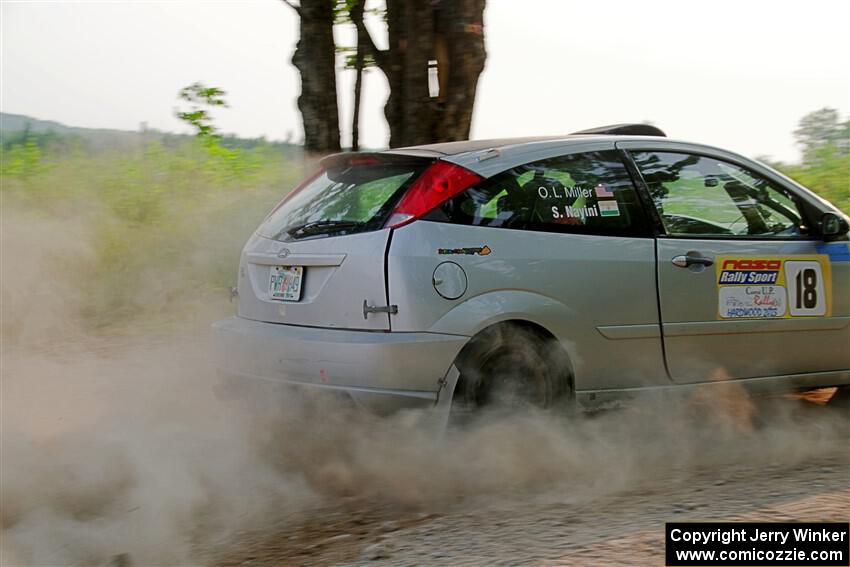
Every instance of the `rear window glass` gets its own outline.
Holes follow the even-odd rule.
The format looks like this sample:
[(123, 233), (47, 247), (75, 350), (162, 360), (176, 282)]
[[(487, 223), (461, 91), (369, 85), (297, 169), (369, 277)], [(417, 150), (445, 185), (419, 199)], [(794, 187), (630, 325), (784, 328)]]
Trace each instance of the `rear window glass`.
[(336, 167), (325, 170), (269, 215), (260, 227), (259, 232), (262, 236), (284, 241), (311, 237), (336, 235), (376, 230), (382, 227), (390, 211), (405, 190), (426, 167), (427, 163), (418, 162), (414, 164), (400, 163)]
[(627, 171), (618, 154), (614, 152), (592, 152), (561, 156), (521, 165), (496, 175), (450, 200), (441, 207), (427, 215), (426, 219), (461, 224), (540, 231), (611, 235), (644, 235), (647, 229), (641, 205)]

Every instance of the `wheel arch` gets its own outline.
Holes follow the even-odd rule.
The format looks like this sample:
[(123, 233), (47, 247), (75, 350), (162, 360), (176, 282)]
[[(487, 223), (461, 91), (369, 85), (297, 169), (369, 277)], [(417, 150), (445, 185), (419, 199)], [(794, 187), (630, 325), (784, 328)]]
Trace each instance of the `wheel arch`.
[[(501, 339), (519, 331), (531, 334), (550, 344), (552, 349), (552, 360), (566, 366), (563, 376), (565, 391), (571, 397), (575, 391), (574, 370), (570, 355), (562, 341), (550, 330), (542, 324), (527, 318), (513, 317), (498, 320), (481, 329), (473, 335), (456, 356), (453, 365), (460, 370), (466, 357), (480, 346), (480, 341), (488, 341), (497, 336)], [(452, 398), (464, 388), (464, 373), (459, 373), (452, 392)]]
[(534, 323), (550, 331), (552, 335), (562, 340), (566, 338), (562, 336), (562, 330), (568, 328), (576, 316), (575, 309), (553, 298), (534, 292), (522, 290), (492, 290), (461, 301), (434, 322), (428, 332), (463, 335), (472, 337), (491, 325), (511, 320), (522, 320)]
[(565, 351), (571, 364), (572, 375), (578, 371), (582, 360), (575, 341), (569, 334), (579, 326), (576, 312), (573, 308), (553, 298), (533, 292), (521, 290), (495, 290), (464, 300), (456, 305), (433, 324), (428, 331), (436, 333), (461, 335), (474, 338), (492, 326), (502, 324), (513, 324), (523, 326), (533, 326), (555, 339)]

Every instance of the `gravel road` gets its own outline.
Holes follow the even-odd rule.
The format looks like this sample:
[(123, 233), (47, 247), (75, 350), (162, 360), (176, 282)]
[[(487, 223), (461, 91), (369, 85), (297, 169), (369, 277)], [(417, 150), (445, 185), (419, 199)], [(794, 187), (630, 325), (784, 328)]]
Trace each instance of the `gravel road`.
[(753, 402), (733, 385), (713, 397), (654, 402), (596, 414), (558, 419), (543, 415), (492, 418), (437, 438), (419, 425), (416, 413), (377, 421), (301, 400), (266, 397), (238, 403), (219, 400), (206, 336), (91, 340), (44, 350), (7, 350), (4, 356), (2, 431), (2, 497), (0, 565), (100, 565), (118, 567), (157, 565), (267, 566), (314, 565), (662, 565), (664, 521), (682, 520), (850, 520), (850, 414), (846, 408), (827, 407), (808, 400), (780, 399)]
[[(493, 494), (433, 511), (426, 503), (417, 511), (351, 498), (304, 516), (294, 529), (290, 524), (276, 531), (273, 526), (254, 534), (243, 533), (237, 544), (215, 562), (222, 567), (288, 565), (382, 565), (405, 566), (434, 565), (460, 566), (493, 565), (663, 565), (665, 521), (850, 521), (850, 421), (845, 410), (807, 405), (795, 408), (799, 418), (811, 419), (815, 426), (806, 433), (817, 432), (819, 424), (828, 432), (829, 441), (804, 457), (790, 458), (780, 443), (753, 459), (731, 457), (719, 465), (664, 469), (610, 494), (584, 494), (578, 485), (539, 492), (531, 490)], [(770, 417), (760, 427), (771, 427)]]

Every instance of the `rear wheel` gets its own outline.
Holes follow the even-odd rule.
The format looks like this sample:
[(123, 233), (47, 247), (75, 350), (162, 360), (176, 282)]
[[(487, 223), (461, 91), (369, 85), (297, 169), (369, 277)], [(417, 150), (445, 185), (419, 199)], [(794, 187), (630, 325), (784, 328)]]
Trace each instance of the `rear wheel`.
[(459, 356), (457, 364), (460, 375), (455, 391), (452, 409), (453, 414), (470, 414), (484, 408), (517, 410), (524, 408), (549, 408), (570, 397), (570, 371), (567, 357), (558, 341), (538, 328), (509, 324), (492, 326), (476, 336), (463, 350)]

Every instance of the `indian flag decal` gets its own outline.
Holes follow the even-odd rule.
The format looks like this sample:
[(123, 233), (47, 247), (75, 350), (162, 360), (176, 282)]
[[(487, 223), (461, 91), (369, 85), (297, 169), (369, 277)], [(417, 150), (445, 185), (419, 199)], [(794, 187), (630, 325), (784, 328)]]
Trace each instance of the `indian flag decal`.
[(598, 201), (597, 205), (599, 209), (601, 217), (612, 216), (619, 216), (620, 213), (617, 201), (616, 200), (606, 201)]

